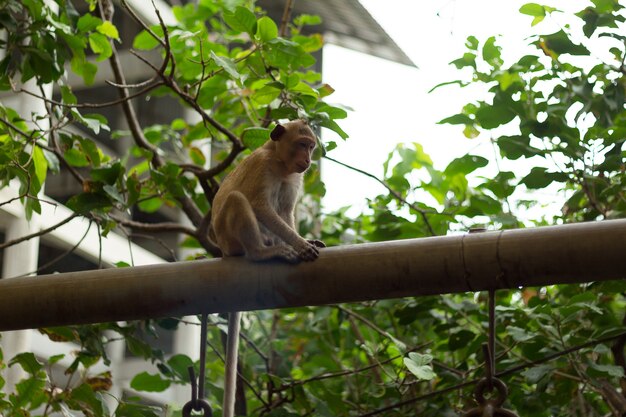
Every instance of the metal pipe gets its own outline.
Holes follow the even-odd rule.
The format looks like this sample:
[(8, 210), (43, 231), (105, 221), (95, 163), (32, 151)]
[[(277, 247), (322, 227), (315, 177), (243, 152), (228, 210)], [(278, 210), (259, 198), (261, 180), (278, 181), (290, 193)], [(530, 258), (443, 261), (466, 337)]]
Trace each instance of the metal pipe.
[(240, 258), (205, 260), (0, 280), (0, 331), (50, 326), (188, 315), (193, 314), (268, 309), (473, 291), (620, 279), (626, 277), (626, 220), (608, 221), (407, 240), (333, 247), (322, 250), (319, 259), (313, 262), (291, 265), (278, 262), (252, 263)]

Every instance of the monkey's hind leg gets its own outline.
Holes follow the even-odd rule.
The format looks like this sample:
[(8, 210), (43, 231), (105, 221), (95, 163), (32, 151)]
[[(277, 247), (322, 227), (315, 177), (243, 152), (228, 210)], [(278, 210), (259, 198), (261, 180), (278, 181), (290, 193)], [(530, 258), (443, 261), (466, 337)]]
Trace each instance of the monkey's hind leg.
[(224, 230), (215, 230), (219, 245), (226, 255), (234, 256), (245, 254), (246, 258), (252, 261), (261, 261), (279, 258), (294, 263), (299, 262), (299, 255), (292, 247), (282, 243), (275, 245), (266, 245), (266, 239), (261, 232), (260, 227), (249, 201), (240, 191), (233, 191), (227, 197), (221, 210), (225, 217)]

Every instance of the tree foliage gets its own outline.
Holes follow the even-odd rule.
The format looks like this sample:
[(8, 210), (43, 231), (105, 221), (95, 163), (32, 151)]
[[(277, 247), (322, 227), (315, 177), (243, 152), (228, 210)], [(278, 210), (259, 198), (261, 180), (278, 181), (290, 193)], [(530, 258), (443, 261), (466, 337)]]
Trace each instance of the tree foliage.
[[(176, 24), (145, 25), (124, 2), (116, 13), (131, 13), (141, 30), (133, 39), (121, 39), (107, 2), (90, 1), (88, 11), (79, 13), (70, 2), (17, 1), (9, 0), (0, 12), (0, 23), (6, 31), (0, 89), (44, 98), (44, 86), (52, 82), (59, 87), (53, 99), (46, 99), (46, 114), (20, 114), (10, 107), (0, 106), (0, 173), (3, 186), (15, 181), (28, 218), (42, 209), (38, 196), (50, 173), (68, 170), (83, 190), (66, 201), (69, 208), (99, 224), (104, 235), (117, 227), (146, 232), (176, 231), (188, 235), (187, 245), (219, 256), (218, 250), (206, 237), (211, 201), (222, 177), (238, 159), (267, 140), (272, 119), (303, 117), (346, 138), (336, 121), (347, 116), (345, 110), (324, 100), (333, 91), (311, 67), (322, 44), (322, 36), (302, 30), (320, 21), (314, 16), (299, 16), (280, 26), (248, 1), (228, 2), (201, 1), (173, 8)], [(451, 63), (466, 77), (445, 84), (484, 86), (487, 94), (440, 122), (459, 126), (468, 139), (490, 141), (498, 152), (497, 162), (473, 153), (458, 157), (439, 170), (419, 143), (397, 145), (384, 164), (385, 192), (369, 201), (369, 209), (357, 218), (346, 217), (347, 208), (322, 216), (321, 235), (328, 244), (341, 244), (348, 236), (358, 242), (442, 235), (477, 225), (495, 228), (624, 217), (624, 141), (626, 137), (624, 7), (614, 0), (595, 0), (581, 12), (569, 16), (552, 7), (531, 3), (519, 9), (539, 31), (528, 41), (532, 51), (505, 63), (497, 36), (482, 40), (469, 36), (463, 56)], [(482, 346), (487, 340), (486, 297), (476, 294), (379, 301), (371, 303), (249, 313), (244, 320), (241, 376), (249, 415), (277, 416), (396, 415), (453, 416), (474, 406), (470, 388), (486, 373)], [(620, 281), (597, 284), (554, 286), (497, 294), (495, 331), (497, 339), (496, 373), (511, 389), (505, 406), (525, 416), (622, 415), (626, 410), (624, 300), (625, 284)], [(172, 330), (181, 324), (177, 318), (144, 322), (41, 329), (52, 340), (73, 342), (82, 347), (65, 368), (70, 382), (58, 385), (50, 369), (64, 357), (36, 358), (31, 353), (0, 359), (0, 367), (21, 367), (28, 375), (11, 393), (0, 392), (0, 412), (7, 415), (44, 414), (74, 410), (90, 415), (156, 415), (157, 410), (134, 399), (120, 399), (113, 411), (103, 401), (112, 377), (108, 372), (94, 376), (93, 367), (98, 360), (108, 361), (106, 346), (120, 336), (134, 355), (156, 364), (158, 372), (138, 374), (130, 383), (133, 390), (158, 393), (175, 384), (187, 384), (187, 367), (199, 365), (184, 355), (168, 356), (151, 344), (160, 329)], [(198, 122), (178, 118), (154, 126), (139, 126), (130, 100), (169, 96), (198, 115)], [(81, 103), (66, 78), (69, 71), (81, 77), (87, 86), (95, 81), (101, 61), (110, 60), (121, 99), (108, 103)], [(209, 400), (218, 414), (225, 368), (220, 360), (222, 319), (211, 317), (206, 375)], [(149, 75), (144, 82), (128, 86), (116, 52), (120, 42), (130, 42)], [(531, 190), (561, 190), (567, 194), (560, 216), (528, 217), (527, 207), (542, 204)], [(165, 206), (177, 207), (188, 216), (191, 226), (174, 223), (140, 223), (126, 216), (132, 209), (152, 213)], [(129, 130), (112, 132), (102, 109), (119, 105), (124, 111)], [(127, 155), (108, 154), (100, 144), (125, 137), (133, 139)], [(306, 180), (307, 193), (319, 201), (325, 190), (318, 174), (311, 173)], [(569, 20), (558, 32), (541, 33), (542, 23), (557, 17)], [(208, 143), (228, 144), (212, 165), (205, 150)], [(301, 219), (302, 232), (310, 230), (314, 219)], [(145, 57), (155, 50), (162, 59), (156, 64)], [(528, 161), (520, 169), (503, 168), (520, 161)]]

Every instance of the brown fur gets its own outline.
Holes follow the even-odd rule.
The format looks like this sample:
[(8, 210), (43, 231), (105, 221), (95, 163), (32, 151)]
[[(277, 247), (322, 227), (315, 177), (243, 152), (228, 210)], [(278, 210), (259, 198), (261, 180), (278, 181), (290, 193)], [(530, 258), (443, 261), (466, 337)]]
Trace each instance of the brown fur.
[(306, 241), (296, 232), (294, 214), (295, 205), (302, 186), (303, 173), (308, 169), (311, 163), (311, 155), (316, 145), (315, 135), (304, 121), (296, 120), (276, 127), (271, 134), (272, 139), (256, 150), (239, 164), (227, 177), (223, 182), (213, 201), (212, 216), (212, 236), (226, 257), (244, 255), (250, 260), (259, 261), (275, 258), (281, 258), (291, 262), (315, 260), (319, 256), (318, 246), (323, 248), (323, 243), (316, 241)]

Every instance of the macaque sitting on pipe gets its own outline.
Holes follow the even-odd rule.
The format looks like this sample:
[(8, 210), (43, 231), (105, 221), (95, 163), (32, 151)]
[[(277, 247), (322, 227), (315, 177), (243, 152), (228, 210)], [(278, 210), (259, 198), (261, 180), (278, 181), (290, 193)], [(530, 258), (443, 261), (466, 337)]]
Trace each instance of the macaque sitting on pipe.
[(316, 240), (308, 241), (298, 234), (295, 227), (294, 211), (303, 180), (303, 174), (311, 165), (311, 156), (316, 146), (315, 135), (305, 121), (297, 120), (275, 126), (270, 135), (271, 139), (247, 157), (225, 178), (214, 199), (212, 210), (211, 235), (226, 257), (243, 255), (251, 261), (261, 261), (276, 258), (284, 259), (289, 262), (312, 261), (319, 256), (319, 247), (324, 247), (323, 242)]

